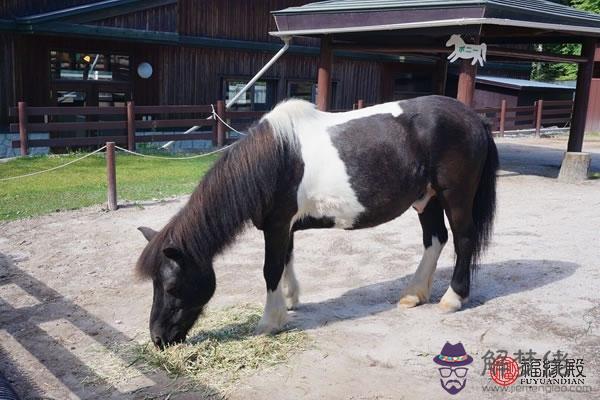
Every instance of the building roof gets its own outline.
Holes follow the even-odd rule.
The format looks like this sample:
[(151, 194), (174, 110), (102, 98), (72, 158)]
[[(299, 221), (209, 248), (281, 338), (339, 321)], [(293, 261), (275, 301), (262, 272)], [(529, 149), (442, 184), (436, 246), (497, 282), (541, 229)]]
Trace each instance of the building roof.
[(333, 33), (377, 31), (426, 27), (458, 26), (463, 25), (485, 25), (508, 26), (523, 28), (536, 28), (555, 31), (592, 34), (600, 36), (600, 15), (583, 11), (545, 0), (329, 0), (273, 11), (278, 27), (279, 32), (273, 32), (275, 36), (296, 35), (313, 35)]
[(546, 89), (567, 90), (571, 91), (576, 89), (576, 83), (571, 81), (562, 83), (544, 82), (521, 79), (487, 76), (477, 76), (477, 83), (490, 84), (495, 86), (499, 86), (514, 89), (533, 88)]

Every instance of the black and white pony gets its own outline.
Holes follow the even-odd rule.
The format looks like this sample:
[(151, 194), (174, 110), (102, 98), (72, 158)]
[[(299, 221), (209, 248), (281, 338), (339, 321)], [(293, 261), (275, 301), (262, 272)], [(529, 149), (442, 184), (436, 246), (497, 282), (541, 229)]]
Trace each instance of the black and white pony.
[(495, 209), (498, 154), (488, 126), (477, 114), (454, 99), (438, 96), (429, 96), (416, 99), (389, 103), (343, 113), (320, 112), (310, 103), (299, 100), (289, 100), (278, 105), (249, 130), (248, 136), (226, 151), (202, 180), (187, 203), (159, 233), (144, 227), (140, 229), (149, 242), (138, 260), (137, 272), (153, 280), (154, 292), (150, 321), (151, 340), (159, 347), (183, 340), (213, 294), (216, 286), (212, 259), (232, 242), (248, 221), (264, 232), (265, 246), (264, 276), (267, 290), (265, 311), (256, 333), (274, 333), (286, 323), (287, 308), (294, 308), (299, 302), (299, 286), (294, 273), (293, 238), (295, 231), (316, 228), (358, 229), (372, 227), (394, 219), (412, 206), (417, 210), (423, 231), (424, 255), (410, 284), (404, 291), (399, 302), (400, 306), (412, 307), (429, 301), (433, 275), (440, 253), (448, 238), (444, 217), (445, 212), (453, 233), (456, 263), (450, 285), (439, 304), (446, 311), (458, 311), (469, 295), (471, 269), (490, 238)]

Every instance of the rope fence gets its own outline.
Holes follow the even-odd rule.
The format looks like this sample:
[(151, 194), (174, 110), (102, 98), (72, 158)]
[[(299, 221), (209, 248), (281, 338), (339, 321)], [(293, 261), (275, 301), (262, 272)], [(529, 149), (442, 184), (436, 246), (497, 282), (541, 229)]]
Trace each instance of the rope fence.
[(213, 151), (192, 156), (180, 157), (176, 157), (158, 156), (140, 153), (118, 146), (113, 142), (108, 142), (101, 147), (89, 153), (63, 164), (50, 168), (21, 175), (8, 177), (4, 178), (0, 178), (0, 182), (22, 179), (48, 173), (71, 166), (87, 158), (104, 152), (106, 163), (107, 202), (108, 209), (112, 211), (118, 209), (117, 196), (116, 171), (116, 155), (117, 151), (144, 159), (149, 159), (171, 161), (181, 161), (197, 159), (223, 152), (236, 144), (238, 141)]

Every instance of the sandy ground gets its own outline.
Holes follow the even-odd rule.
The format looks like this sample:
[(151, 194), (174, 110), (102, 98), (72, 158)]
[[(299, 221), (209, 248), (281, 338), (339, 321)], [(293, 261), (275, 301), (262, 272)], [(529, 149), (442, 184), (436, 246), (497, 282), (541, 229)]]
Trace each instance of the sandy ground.
[[(451, 244), (444, 250), (435, 276), (432, 303), (408, 310), (399, 310), (395, 304), (422, 256), (421, 234), (417, 216), (412, 210), (396, 220), (374, 229), (352, 232), (334, 230), (303, 232), (296, 235), (296, 268), (302, 291), (300, 308), (292, 314), (291, 325), (308, 332), (314, 344), (285, 364), (259, 372), (242, 380), (229, 397), (233, 399), (263, 398), (294, 399), (433, 399), (450, 397), (440, 386), (437, 366), (431, 361), (446, 342), (462, 342), (474, 361), (470, 366), (466, 388), (456, 397), (465, 399), (506, 398), (506, 394), (484, 392), (481, 385), (496, 385), (483, 373), (483, 355), (489, 350), (525, 351), (532, 349), (541, 355), (549, 351), (567, 352), (570, 358), (584, 358), (585, 384), (593, 387), (593, 393), (512, 394), (512, 398), (600, 399), (600, 179), (576, 185), (556, 182), (564, 145), (563, 140), (499, 139), (503, 169), (499, 183), (498, 218), (493, 242), (475, 278), (471, 299), (465, 309), (453, 314), (441, 314), (436, 305), (449, 284), (454, 254)], [(114, 213), (103, 212), (99, 207), (0, 224), (0, 368), (24, 399), (115, 399), (164, 398), (182, 384), (159, 373), (144, 375), (113, 349), (115, 345), (145, 338), (152, 292), (151, 284), (133, 279), (132, 267), (145, 242), (135, 227), (142, 225), (160, 227), (185, 203), (183, 199), (125, 207)], [(261, 268), (263, 252), (261, 233), (253, 229), (247, 231), (232, 248), (215, 261), (219, 287), (210, 307), (216, 308), (244, 302), (263, 303), (265, 294)], [(594, 153), (593, 170), (600, 171), (600, 143), (586, 143), (586, 150)], [(190, 392), (171, 396), (176, 399), (193, 399), (199, 396)]]

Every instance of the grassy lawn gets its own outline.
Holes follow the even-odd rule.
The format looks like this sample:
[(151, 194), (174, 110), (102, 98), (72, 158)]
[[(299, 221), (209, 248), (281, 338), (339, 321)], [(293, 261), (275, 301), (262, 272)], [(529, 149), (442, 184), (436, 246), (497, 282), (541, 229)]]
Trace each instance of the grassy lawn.
[[(104, 156), (100, 154), (91, 156), (81, 161), (55, 171), (30, 177), (0, 182), (0, 220), (11, 220), (49, 213), (60, 210), (67, 210), (106, 203), (106, 166)], [(220, 155), (216, 155), (188, 160), (159, 160), (117, 153), (117, 189), (119, 201), (128, 200), (132, 201), (164, 198), (169, 196), (190, 193), (207, 170)], [(12, 176), (16, 176), (47, 169), (63, 164), (82, 156), (82, 153), (62, 156), (45, 156), (20, 158), (4, 163), (0, 163), (0, 179)]]

